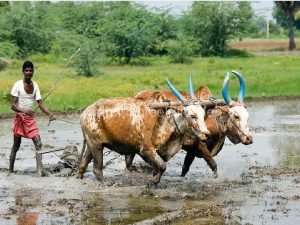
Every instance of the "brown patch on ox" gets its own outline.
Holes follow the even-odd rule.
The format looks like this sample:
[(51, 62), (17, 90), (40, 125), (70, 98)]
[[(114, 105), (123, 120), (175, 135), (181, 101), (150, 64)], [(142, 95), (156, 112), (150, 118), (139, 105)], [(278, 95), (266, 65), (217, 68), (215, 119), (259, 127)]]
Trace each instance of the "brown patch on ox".
[(194, 93), (197, 99), (201, 101), (207, 100), (211, 98), (212, 97), (213, 97), (212, 93), (211, 92), (207, 86), (203, 84), (194, 92), (196, 93)]
[(219, 131), (216, 119), (212, 114), (211, 116), (211, 110), (209, 110), (208, 113), (207, 117), (205, 119), (205, 123), (207, 127), (210, 132), (211, 135), (214, 135), (219, 134)]

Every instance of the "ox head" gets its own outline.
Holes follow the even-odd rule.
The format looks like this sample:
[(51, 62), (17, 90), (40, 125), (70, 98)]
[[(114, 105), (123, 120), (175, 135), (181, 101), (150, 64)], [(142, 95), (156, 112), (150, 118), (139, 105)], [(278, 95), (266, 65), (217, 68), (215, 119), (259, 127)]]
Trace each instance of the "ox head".
[(227, 72), (223, 85), (222, 92), (223, 97), (226, 102), (229, 106), (227, 110), (228, 110), (228, 115), (229, 117), (226, 125), (227, 129), (226, 133), (231, 142), (235, 144), (242, 143), (246, 145), (253, 143), (253, 138), (248, 125), (249, 114), (244, 104), (243, 100), (245, 93), (245, 81), (242, 75), (235, 71), (232, 71), (233, 74), (238, 77), (240, 86), (239, 92), (238, 94), (237, 101), (232, 100), (228, 93), (229, 79), (229, 72)]
[(177, 128), (179, 128), (180, 132), (185, 133), (185, 131), (192, 131), (192, 133), (200, 138), (200, 140), (205, 140), (207, 134), (208, 136), (209, 132), (204, 122), (205, 112), (201, 105), (199, 101), (198, 101), (194, 98), (194, 94), (192, 86), (192, 80), (190, 75), (189, 88), (189, 92), (192, 99), (185, 99), (185, 97), (179, 93), (173, 85), (166, 78), (166, 81), (173, 94), (175, 95), (177, 99), (179, 99), (182, 103), (183, 111), (179, 114), (174, 116), (175, 121)]

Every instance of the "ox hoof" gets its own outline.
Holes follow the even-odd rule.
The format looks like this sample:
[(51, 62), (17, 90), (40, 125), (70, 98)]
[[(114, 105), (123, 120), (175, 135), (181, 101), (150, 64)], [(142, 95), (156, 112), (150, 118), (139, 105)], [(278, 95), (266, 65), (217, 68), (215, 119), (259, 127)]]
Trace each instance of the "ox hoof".
[(154, 188), (158, 186), (156, 185), (160, 182), (155, 182), (152, 180), (150, 180), (147, 184), (148, 189), (149, 188)]
[(83, 174), (78, 174), (77, 177), (77, 179), (83, 179)]
[(218, 175), (217, 171), (214, 171), (214, 175), (213, 173), (214, 178), (218, 178)]
[(128, 169), (126, 170), (129, 170), (131, 172), (137, 172), (138, 171), (136, 166), (131, 166), (126, 168)]
[(186, 172), (182, 172), (180, 176), (181, 177), (186, 177), (184, 176), (188, 173)]
[(154, 179), (156, 178), (152, 179), (148, 182), (148, 185), (153, 186), (157, 186), (157, 184), (161, 181), (158, 179)]

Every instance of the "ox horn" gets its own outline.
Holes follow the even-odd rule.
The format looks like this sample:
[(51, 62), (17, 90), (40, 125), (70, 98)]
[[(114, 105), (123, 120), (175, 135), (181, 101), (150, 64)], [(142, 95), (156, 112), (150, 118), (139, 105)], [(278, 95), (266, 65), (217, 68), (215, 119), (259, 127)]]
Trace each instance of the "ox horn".
[(240, 87), (238, 95), (238, 100), (239, 102), (243, 102), (243, 101), (245, 94), (245, 81), (242, 75), (240, 74), (236, 71), (232, 71), (232, 73), (238, 77), (240, 85)]
[(192, 78), (192, 74), (190, 74), (189, 81), (189, 94), (191, 98), (195, 98), (195, 96), (193, 86)]
[(226, 103), (230, 105), (232, 101), (232, 100), (228, 93), (228, 88), (230, 80), (229, 79), (229, 71), (228, 73), (227, 71), (226, 76), (223, 83), (222, 92), (223, 97)]
[(170, 82), (166, 77), (166, 81), (173, 94), (179, 99), (182, 103), (186, 101), (186, 100), (176, 89)]

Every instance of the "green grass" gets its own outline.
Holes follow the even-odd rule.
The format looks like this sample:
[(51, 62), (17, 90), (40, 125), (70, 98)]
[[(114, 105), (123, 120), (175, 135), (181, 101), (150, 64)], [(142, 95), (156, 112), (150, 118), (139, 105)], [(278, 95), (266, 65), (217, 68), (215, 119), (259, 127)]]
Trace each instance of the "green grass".
[[(188, 86), (188, 74), (193, 74), (194, 89), (198, 88), (201, 84), (206, 84), (211, 90), (215, 97), (221, 98), (221, 90), (226, 71), (236, 70), (245, 76), (246, 84), (246, 98), (272, 97), (285, 96), (300, 96), (300, 57), (295, 55), (270, 55), (266, 56), (261, 56), (225, 58), (214, 57), (208, 58), (194, 58), (192, 64), (172, 64), (168, 63), (166, 58), (155, 58), (150, 66), (133, 66), (129, 65), (121, 66), (104, 66), (99, 68), (104, 75), (88, 78), (76, 75), (74, 68), (70, 66), (64, 73), (54, 90), (46, 101), (46, 105), (53, 111), (58, 111), (62, 112), (72, 109), (83, 109), (90, 104), (100, 98), (123, 97), (130, 97), (142, 90), (149, 89), (167, 89), (165, 81), (166, 76), (178, 90), (187, 90)], [(1, 93), (0, 100), (1, 107), (0, 110), (2, 114), (7, 114), (12, 113), (9, 102), (10, 96), (9, 94), (14, 82), (23, 78), (21, 70), (22, 61), (14, 61), (4, 70), (0, 72), (0, 89)], [(60, 64), (51, 62), (51, 64), (41, 61), (34, 62), (36, 67), (33, 79), (39, 84), (43, 97), (49, 92), (60, 75), (64, 67), (64, 61)], [(238, 90), (238, 80), (231, 75), (230, 94), (233, 99), (236, 97)]]

